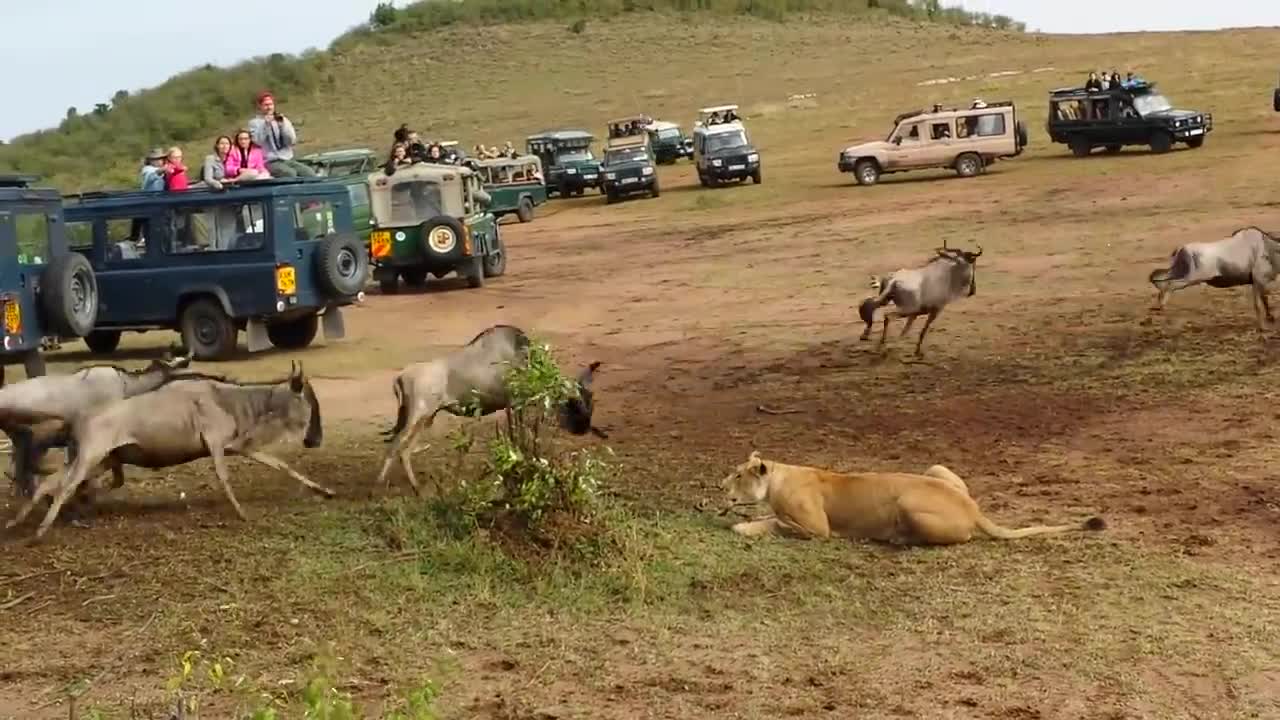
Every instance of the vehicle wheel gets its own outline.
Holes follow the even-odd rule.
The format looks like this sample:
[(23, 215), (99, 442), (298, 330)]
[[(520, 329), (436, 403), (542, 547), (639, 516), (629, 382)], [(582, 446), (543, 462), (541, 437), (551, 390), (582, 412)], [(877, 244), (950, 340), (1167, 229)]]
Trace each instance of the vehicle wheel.
[(699, 182), (702, 187), (707, 187), (708, 185), (707, 178), (702, 172), (698, 172), (698, 178)]
[(855, 178), (859, 184), (868, 186), (876, 184), (880, 177), (880, 169), (878, 165), (874, 160), (868, 159), (862, 159), (855, 164), (854, 171)]
[(95, 330), (86, 335), (84, 338), (85, 343), (93, 353), (100, 354), (109, 354), (115, 351), (119, 345), (122, 335), (121, 331)]
[(483, 275), (490, 278), (502, 276), (505, 272), (507, 261), (504, 242), (500, 234), (495, 236), (494, 245), (490, 253), (483, 258), (482, 265)]
[(656, 177), (651, 187), (650, 194), (650, 198), (656, 198), (660, 197), (660, 186), (658, 181)]
[(341, 235), (331, 235), (324, 238), (315, 254), (320, 284), (323, 290), (336, 295), (345, 296), (355, 295), (362, 290), (366, 282), (370, 267), (368, 253), (360, 241), (353, 237)]
[(956, 171), (960, 177), (972, 177), (981, 173), (983, 166), (981, 158), (977, 155), (972, 153), (965, 153), (955, 160), (955, 167)]
[(1024, 121), (1019, 120), (1016, 124), (1015, 129), (1018, 146), (1024, 148), (1028, 146), (1029, 138), (1027, 127)]
[(617, 193), (609, 190), (606, 194), (606, 204), (613, 204), (617, 202), (619, 198)]
[(289, 350), (301, 349), (310, 345), (316, 336), (319, 326), (319, 319), (317, 314), (311, 314), (291, 321), (269, 324), (266, 329), (267, 335), (272, 344), (278, 348)]
[(414, 288), (420, 288), (426, 285), (427, 279), (427, 272), (424, 270), (404, 270), (399, 273), (400, 278), (404, 281), (405, 285)]
[(45, 360), (43, 355), (39, 350), (34, 350), (26, 353), (23, 358), (24, 371), (28, 379), (37, 377), (41, 377), (47, 374), (47, 370)]
[(448, 215), (439, 215), (429, 219), (422, 224), (421, 241), (421, 250), (427, 258), (432, 258), (451, 254), (464, 237), (464, 229), (460, 221)]
[(72, 337), (83, 337), (92, 331), (97, 318), (99, 297), (96, 277), (87, 258), (78, 252), (69, 252), (54, 259), (46, 268), (41, 277), (41, 305), (53, 334)]
[(585, 188), (579, 188), (574, 191), (574, 195), (579, 197), (583, 196), (585, 192)]
[(1194, 148), (1192, 149), (1201, 147), (1204, 143), (1205, 137), (1202, 135), (1188, 138), (1186, 142), (1189, 147)]
[(760, 169), (753, 172), (751, 178), (754, 184), (758, 185), (762, 183), (762, 173)]
[(474, 257), (467, 260), (464, 267), (460, 272), (466, 279), (467, 283), (470, 288), (479, 288), (484, 286), (485, 282), (483, 263), (482, 257)]
[(1153, 153), (1161, 154), (1169, 151), (1172, 147), (1173, 141), (1171, 135), (1166, 132), (1157, 132), (1151, 137), (1150, 146)]
[(379, 281), (379, 287), (382, 294), (386, 295), (397, 294), (399, 289), (399, 278), (397, 275), (383, 276)]
[(1069, 144), (1072, 153), (1078, 157), (1082, 157), (1087, 156), (1091, 153), (1092, 147), (1088, 140), (1080, 136), (1075, 136), (1070, 139)]
[(1119, 153), (1122, 149), (1122, 145), (1118, 144), (1109, 144), (1105, 146), (1105, 149), (1108, 153), (1113, 154)]
[(224, 311), (219, 303), (209, 298), (201, 298), (191, 303), (184, 309), (180, 321), (182, 341), (196, 359), (205, 360), (227, 359), (235, 352), (238, 338), (238, 329), (232, 320)]
[(516, 214), (521, 223), (526, 223), (532, 221), (534, 217), (534, 207), (532, 201), (527, 197), (520, 199), (517, 209)]

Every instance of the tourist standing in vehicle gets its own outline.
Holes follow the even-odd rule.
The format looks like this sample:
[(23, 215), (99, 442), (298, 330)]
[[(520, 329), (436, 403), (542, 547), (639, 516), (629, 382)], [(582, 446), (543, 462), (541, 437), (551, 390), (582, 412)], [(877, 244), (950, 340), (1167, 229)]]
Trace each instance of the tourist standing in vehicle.
[(1103, 90), (1103, 84), (1097, 72), (1091, 71), (1089, 74), (1085, 87), (1086, 91), (1093, 92)]
[(183, 162), (183, 153), (179, 147), (173, 146), (168, 151), (164, 168), (165, 190), (170, 191), (186, 191), (190, 184), (186, 174), (186, 168)]
[(233, 177), (227, 179), (225, 165), (227, 157), (232, 147), (232, 142), (229, 136), (220, 136), (214, 141), (213, 152), (204, 158), (201, 171), (201, 181), (208, 187), (215, 190), (222, 190), (225, 183), (234, 181)]
[(294, 147), (298, 141), (296, 131), (290, 119), (278, 112), (272, 94), (264, 91), (258, 94), (257, 101), (260, 114), (250, 120), (248, 128), (255, 143), (263, 149), (267, 167), (272, 177), (315, 177), (315, 172), (308, 166), (294, 159)]
[(163, 191), (165, 187), (165, 178), (163, 170), (165, 164), (166, 154), (163, 148), (157, 147), (152, 149), (144, 159), (144, 163), (140, 171), (140, 190), (145, 191)]
[(234, 145), (227, 154), (225, 161), (225, 176), (231, 180), (237, 182), (252, 180), (270, 179), (273, 175), (269, 170), (262, 148), (254, 143), (251, 133), (247, 130), (242, 129), (236, 132)]
[(384, 173), (389, 176), (394, 174), (398, 168), (410, 165), (413, 161), (408, 156), (408, 150), (407, 145), (403, 142), (398, 142), (393, 145), (390, 156), (384, 167)]

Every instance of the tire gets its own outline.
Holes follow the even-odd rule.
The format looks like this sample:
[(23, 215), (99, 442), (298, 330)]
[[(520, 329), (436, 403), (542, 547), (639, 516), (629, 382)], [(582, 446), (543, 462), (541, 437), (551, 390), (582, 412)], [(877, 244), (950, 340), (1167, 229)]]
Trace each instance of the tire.
[(122, 335), (121, 331), (95, 330), (84, 336), (84, 342), (93, 353), (98, 354), (106, 355), (115, 351), (119, 345)]
[(379, 280), (379, 287), (382, 294), (387, 295), (397, 294), (399, 290), (399, 276), (393, 275), (388, 277), (384, 277)]
[(227, 359), (235, 352), (238, 339), (238, 330), (232, 319), (228, 316), (218, 302), (207, 297), (195, 300), (185, 307), (180, 318), (180, 329), (183, 342), (196, 359), (205, 360)]
[(1018, 120), (1015, 126), (1016, 137), (1019, 147), (1024, 148), (1028, 146), (1029, 138), (1027, 127), (1024, 121)]
[(584, 196), (585, 192), (585, 188), (579, 188), (574, 191), (574, 195), (578, 197)]
[(1069, 146), (1073, 154), (1078, 157), (1084, 157), (1089, 155), (1092, 150), (1092, 146), (1088, 140), (1081, 136), (1074, 136), (1069, 141)]
[(305, 348), (313, 342), (317, 334), (319, 326), (319, 318), (317, 314), (310, 314), (292, 321), (269, 324), (266, 329), (267, 335), (272, 344), (280, 349), (293, 350)]
[(341, 235), (331, 235), (324, 238), (315, 254), (315, 260), (321, 288), (331, 294), (342, 296), (356, 295), (364, 288), (369, 272), (370, 264), (368, 253), (360, 241), (353, 237)]
[(47, 374), (47, 370), (44, 356), (38, 349), (24, 353), (23, 360), (24, 371), (27, 378), (41, 377)]
[(427, 273), (425, 270), (415, 269), (413, 270), (406, 270), (400, 271), (399, 276), (408, 287), (417, 288), (425, 287), (427, 280)]
[(880, 177), (880, 169), (877, 163), (871, 159), (864, 158), (856, 162), (854, 168), (854, 175), (858, 184), (866, 186), (875, 185), (878, 181)]
[(1150, 141), (1150, 145), (1152, 153), (1161, 154), (1166, 153), (1171, 150), (1173, 142), (1172, 136), (1166, 132), (1161, 131), (1152, 135)]
[(527, 223), (533, 220), (534, 216), (534, 207), (532, 202), (528, 196), (520, 199), (516, 212), (518, 220), (522, 223)]
[(1186, 140), (1186, 144), (1193, 149), (1202, 147), (1204, 143), (1205, 137), (1204, 135), (1191, 137)]
[(606, 204), (613, 204), (618, 202), (619, 197), (617, 193), (613, 191), (606, 191)]
[(699, 170), (698, 175), (699, 184), (703, 187), (707, 187), (708, 183), (705, 175)]
[(1114, 154), (1119, 153), (1122, 149), (1122, 145), (1118, 144), (1109, 144), (1104, 147), (1107, 153)]
[[(421, 250), (427, 258), (434, 258), (454, 253), (457, 246), (463, 242), (464, 229), (460, 221), (450, 216), (444, 215), (439, 215), (429, 219), (422, 224), (421, 243)], [(439, 251), (433, 248), (430, 241), (431, 234), (441, 227), (449, 228), (453, 235), (453, 243), (447, 250)]]
[(41, 275), (41, 305), (48, 325), (47, 334), (68, 337), (84, 337), (91, 332), (96, 322), (99, 297), (96, 277), (87, 258), (78, 252), (69, 252), (52, 260)]
[(960, 177), (972, 177), (982, 173), (983, 165), (981, 157), (973, 153), (965, 153), (958, 157), (955, 162), (955, 170)]
[(479, 257), (474, 257), (467, 260), (463, 267), (459, 268), (459, 274), (465, 278), (469, 287), (474, 289), (484, 287), (485, 281), (483, 263), (483, 258)]
[(484, 256), (482, 263), (483, 275), (488, 278), (501, 277), (505, 272), (507, 261), (507, 257), (505, 251), (505, 244), (500, 234), (495, 234), (494, 247), (488, 255)]
[(751, 178), (754, 184), (758, 185), (762, 183), (762, 173), (760, 169), (758, 169), (752, 173)]
[(656, 177), (651, 187), (650, 192), (650, 198), (656, 198), (660, 197), (660, 187), (659, 182)]
[(1280, 112), (1280, 88), (1276, 88), (1273, 92), (1273, 108), (1275, 112)]

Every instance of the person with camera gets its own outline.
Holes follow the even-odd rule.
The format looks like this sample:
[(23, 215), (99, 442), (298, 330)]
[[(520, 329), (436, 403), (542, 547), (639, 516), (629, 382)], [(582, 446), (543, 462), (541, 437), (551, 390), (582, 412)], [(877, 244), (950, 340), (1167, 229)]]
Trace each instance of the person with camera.
[(248, 127), (254, 143), (263, 149), (266, 157), (266, 166), (272, 177), (315, 177), (316, 173), (309, 167), (294, 158), (294, 147), (297, 142), (297, 135), (291, 120), (277, 111), (272, 94), (265, 91), (258, 94), (257, 103), (260, 114), (249, 121)]

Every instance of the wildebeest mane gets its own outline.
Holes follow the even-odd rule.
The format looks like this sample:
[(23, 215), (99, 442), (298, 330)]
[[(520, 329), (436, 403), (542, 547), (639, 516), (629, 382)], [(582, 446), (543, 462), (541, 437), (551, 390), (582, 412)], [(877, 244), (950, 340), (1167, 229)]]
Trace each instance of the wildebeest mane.
[(185, 372), (179, 374), (175, 374), (164, 380), (159, 387), (165, 386), (176, 382), (192, 380), (205, 380), (229, 384), (244, 387), (263, 387), (280, 385), (290, 382), (291, 378), (287, 377), (273, 380), (248, 381), (240, 380), (226, 376), (209, 374), (200, 372)]

